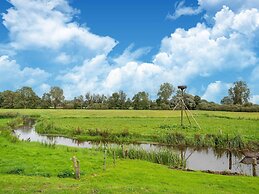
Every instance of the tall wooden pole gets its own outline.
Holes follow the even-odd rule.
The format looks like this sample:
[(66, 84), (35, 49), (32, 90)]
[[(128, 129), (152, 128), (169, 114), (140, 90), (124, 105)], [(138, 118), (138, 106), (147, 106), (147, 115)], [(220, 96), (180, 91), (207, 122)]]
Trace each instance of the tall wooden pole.
[(76, 179), (80, 179), (80, 163), (78, 159), (74, 156), (72, 158), (74, 170), (75, 172), (75, 177)]
[(183, 113), (184, 109), (183, 100), (184, 92), (182, 88), (181, 93), (182, 97), (181, 106), (181, 126), (183, 126)]

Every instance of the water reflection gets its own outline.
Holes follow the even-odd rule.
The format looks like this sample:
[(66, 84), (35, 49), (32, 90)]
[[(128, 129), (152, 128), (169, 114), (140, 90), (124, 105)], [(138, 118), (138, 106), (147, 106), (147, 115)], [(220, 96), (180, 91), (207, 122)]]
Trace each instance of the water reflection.
[[(194, 148), (177, 148), (173, 147), (150, 144), (131, 144), (129, 145), (124, 145), (125, 149), (131, 146), (136, 148), (140, 148), (146, 150), (151, 150), (168, 149), (177, 153), (184, 159), (186, 160), (186, 168), (194, 170), (206, 170), (223, 172), (224, 171), (228, 171), (234, 173), (239, 173), (252, 176), (253, 172), (253, 168), (251, 164), (239, 163), (244, 157), (241, 152), (237, 152), (221, 150), (211, 149), (213, 148), (199, 150)], [(95, 148), (101, 145), (99, 143), (87, 141), (81, 142), (73, 139), (62, 137), (50, 137), (43, 135), (38, 134), (35, 130), (35, 128), (21, 128), (14, 131), (14, 134), (22, 140), (26, 140), (36, 142), (40, 142), (66, 146), (82, 148)], [(257, 177), (259, 174), (259, 166), (257, 165), (255, 170), (256, 170)], [(110, 147), (119, 146), (116, 144), (109, 144)]]

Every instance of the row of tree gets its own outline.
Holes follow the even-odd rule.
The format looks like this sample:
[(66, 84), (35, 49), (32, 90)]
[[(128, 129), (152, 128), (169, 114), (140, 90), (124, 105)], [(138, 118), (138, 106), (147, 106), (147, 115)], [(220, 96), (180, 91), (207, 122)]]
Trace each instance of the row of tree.
[(43, 98), (38, 97), (31, 87), (27, 87), (25, 86), (18, 90), (14, 92), (14, 91), (7, 90), (2, 92), (0, 92), (0, 107), (3, 108), (25, 108), (23, 109), (32, 108), (48, 108), (52, 107), (56, 108), (57, 106), (61, 106), (64, 102), (65, 98), (63, 94), (63, 90), (61, 88), (57, 87), (52, 87), (49, 93), (44, 93), (42, 97)]
[[(0, 92), (0, 107), (5, 108), (55, 108), (60, 107), (58, 108), (102, 109), (173, 109), (179, 102), (181, 95), (180, 91), (178, 91), (169, 83), (163, 83), (160, 87), (158, 91), (156, 100), (151, 100), (148, 93), (144, 91), (136, 93), (132, 98), (128, 98), (126, 94), (122, 91), (112, 93), (112, 96), (106, 96), (102, 94), (95, 94), (87, 93), (74, 98), (73, 100), (65, 100), (63, 90), (59, 87), (52, 87), (48, 93), (44, 93), (40, 99), (36, 94), (31, 87), (23, 87), (15, 91), (5, 90), (7, 91)], [(200, 97), (185, 93), (183, 98), (187, 107), (190, 109), (217, 110), (226, 110), (243, 111), (239, 107), (253, 107), (253, 111), (259, 110), (258, 106), (255, 106), (248, 102), (250, 94), (250, 91), (246, 83), (242, 81), (237, 81), (233, 85), (229, 90), (229, 95), (221, 100), (222, 105), (221, 105), (201, 99)]]

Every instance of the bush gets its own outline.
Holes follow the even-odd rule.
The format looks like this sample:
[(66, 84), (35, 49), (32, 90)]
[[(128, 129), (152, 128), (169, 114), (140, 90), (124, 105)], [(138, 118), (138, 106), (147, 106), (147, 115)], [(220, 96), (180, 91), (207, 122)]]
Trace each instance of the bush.
[(60, 178), (65, 178), (74, 177), (74, 172), (68, 169), (65, 170), (61, 172), (59, 172), (57, 176)]

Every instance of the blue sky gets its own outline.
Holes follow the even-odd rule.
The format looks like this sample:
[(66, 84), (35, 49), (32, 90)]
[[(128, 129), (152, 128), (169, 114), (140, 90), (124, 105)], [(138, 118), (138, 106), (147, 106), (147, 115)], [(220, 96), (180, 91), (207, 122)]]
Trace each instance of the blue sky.
[(241, 80), (246, 81), (251, 89), (251, 101), (259, 104), (259, 90), (258, 86), (259, 74), (258, 54), (259, 26), (259, 2), (255, 0), (195, 0), (187, 1), (165, 0), (161, 1), (155, 0), (146, 1), (128, 0), (123, 1), (107, 0), (8, 0), (1, 0), (0, 5), (1, 18), (0, 31), (0, 91), (8, 89), (15, 90), (25, 85), (30, 86), (40, 95), (48, 91), (51, 86), (58, 85), (64, 89), (65, 95), (68, 99), (88, 92), (109, 94), (122, 89), (131, 96), (138, 91), (148, 91), (151, 97), (155, 99), (160, 83), (169, 82), (176, 86), (180, 84), (187, 84), (189, 93), (200, 95), (206, 100), (219, 102), (222, 97), (226, 95), (228, 89), (234, 81)]

